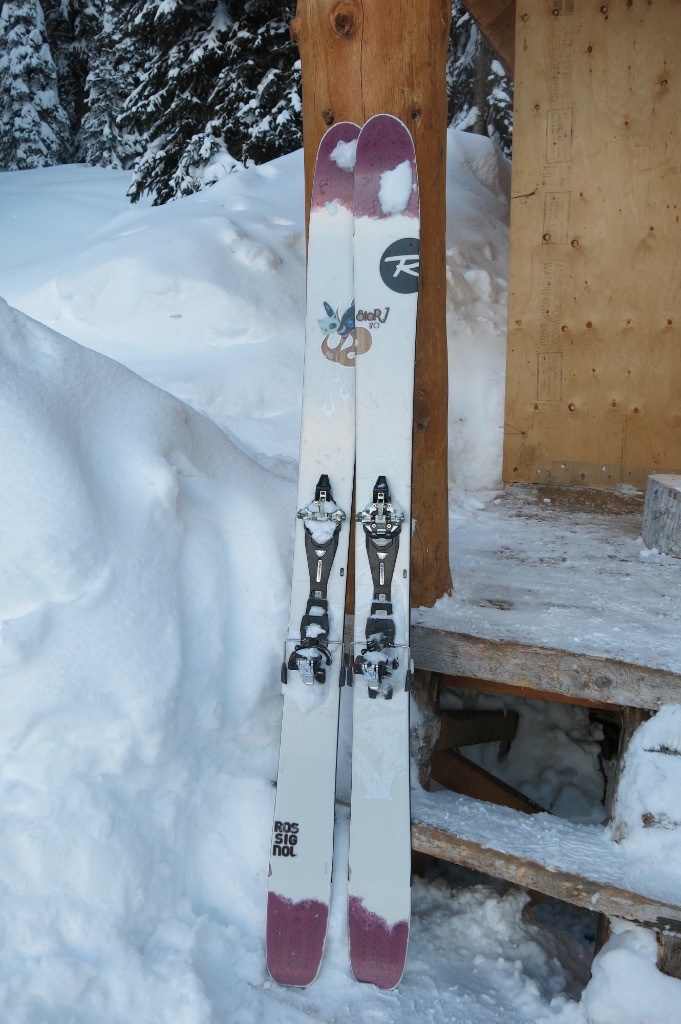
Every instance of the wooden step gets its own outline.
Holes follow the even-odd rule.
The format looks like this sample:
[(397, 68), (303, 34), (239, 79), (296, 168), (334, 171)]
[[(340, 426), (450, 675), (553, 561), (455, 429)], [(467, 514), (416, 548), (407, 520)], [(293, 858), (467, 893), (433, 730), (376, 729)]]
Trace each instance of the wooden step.
[(427, 793), (420, 789), (412, 795), (412, 846), (415, 851), (464, 866), (590, 910), (652, 926), (662, 932), (681, 933), (681, 897), (676, 879), (659, 865), (651, 865), (632, 856), (622, 844), (614, 843), (607, 827), (575, 824), (548, 814), (531, 815), (450, 792)]
[[(533, 696), (539, 690), (545, 697), (588, 706), (603, 707), (621, 705), (655, 710), (669, 703), (679, 703), (681, 691), (681, 673), (583, 653), (513, 641), (491, 639), (414, 624), (411, 630), (411, 651), (416, 668), (451, 676), (502, 684), (520, 695)], [(345, 641), (350, 644), (353, 638), (353, 616), (345, 615)]]

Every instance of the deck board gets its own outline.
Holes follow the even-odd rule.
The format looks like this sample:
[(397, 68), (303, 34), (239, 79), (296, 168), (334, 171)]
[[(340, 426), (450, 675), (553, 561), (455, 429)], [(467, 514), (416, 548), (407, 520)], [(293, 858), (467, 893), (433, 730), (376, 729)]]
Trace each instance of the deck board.
[(529, 815), (450, 792), (427, 793), (417, 789), (413, 794), (412, 817), (412, 845), (415, 850), (468, 867), (591, 910), (657, 927), (678, 930), (681, 926), (681, 902), (676, 878), (662, 866), (633, 855), (624, 845), (613, 842), (608, 827), (578, 825), (548, 814)]
[(431, 608), (412, 611), (412, 643), (416, 666), (453, 675), (500, 681), (579, 698), (651, 708), (681, 699), (681, 560), (647, 550), (642, 541), (643, 494), (627, 489), (619, 491), (514, 485), (484, 501), (461, 498), (452, 509), (450, 545), (454, 591)]

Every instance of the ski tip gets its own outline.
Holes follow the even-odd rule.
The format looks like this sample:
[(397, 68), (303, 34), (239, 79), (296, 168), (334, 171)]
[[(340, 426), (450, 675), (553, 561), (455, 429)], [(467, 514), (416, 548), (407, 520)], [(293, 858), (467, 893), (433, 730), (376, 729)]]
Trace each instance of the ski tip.
[(399, 214), (414, 218), (419, 216), (418, 179), (413, 140), (408, 128), (400, 119), (388, 114), (378, 114), (369, 119), (363, 127), (358, 140), (355, 170), (355, 216), (367, 216), (381, 219)]
[(349, 897), (349, 927), (350, 955), (353, 974), (358, 981), (373, 984), (382, 989), (388, 990), (397, 987), (402, 977), (406, 960), (409, 932), (409, 921), (403, 920), (391, 925), (383, 918), (367, 910), (361, 898)]
[(332, 125), (322, 137), (318, 150), (312, 190), (312, 209), (318, 209), (331, 202), (341, 204), (349, 209), (353, 208), (354, 172), (357, 140), (360, 132), (359, 126), (352, 122), (343, 121)]
[(267, 922), (267, 968), (273, 980), (282, 985), (298, 987), (307, 987), (315, 981), (320, 969), (328, 922), (328, 906), (320, 901), (310, 900), (294, 902), (270, 891), (268, 895)]

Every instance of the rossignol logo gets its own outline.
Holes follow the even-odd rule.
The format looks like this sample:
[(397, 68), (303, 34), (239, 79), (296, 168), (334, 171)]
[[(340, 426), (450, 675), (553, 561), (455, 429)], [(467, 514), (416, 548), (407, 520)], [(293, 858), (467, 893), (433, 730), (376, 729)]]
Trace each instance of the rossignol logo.
[(418, 288), (420, 263), (420, 247), (418, 238), (404, 238), (390, 244), (384, 252), (380, 261), (380, 272), (383, 282), (393, 291), (404, 294), (416, 292)]
[(272, 856), (295, 857), (299, 838), (299, 825), (297, 822), (275, 821), (274, 826), (274, 834), (272, 852)]

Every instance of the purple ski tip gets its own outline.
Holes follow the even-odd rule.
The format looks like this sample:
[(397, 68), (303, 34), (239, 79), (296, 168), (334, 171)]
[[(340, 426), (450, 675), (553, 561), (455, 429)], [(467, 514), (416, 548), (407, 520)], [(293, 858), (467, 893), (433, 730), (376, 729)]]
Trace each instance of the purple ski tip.
[(319, 209), (329, 202), (340, 204), (349, 210), (353, 210), (355, 150), (355, 144), (360, 132), (359, 126), (351, 122), (339, 122), (331, 127), (322, 138), (318, 150), (311, 201), (312, 209)]
[(397, 986), (403, 974), (407, 951), (409, 932), (409, 923), (405, 920), (390, 926), (385, 919), (367, 910), (362, 900), (357, 897), (349, 897), (349, 912), (350, 955), (353, 973), (358, 981), (373, 984), (382, 989), (391, 989)]
[(295, 903), (271, 891), (268, 895), (267, 924), (267, 965), (271, 977), (281, 985), (306, 987), (316, 979), (321, 963), (327, 929), (328, 905), (314, 900), (306, 900)]
[(355, 171), (355, 189), (354, 210), (356, 218), (364, 216), (381, 219), (397, 214), (415, 218), (419, 216), (418, 180), (413, 142), (409, 130), (401, 120), (389, 114), (378, 114), (368, 120), (362, 130), (358, 144)]

